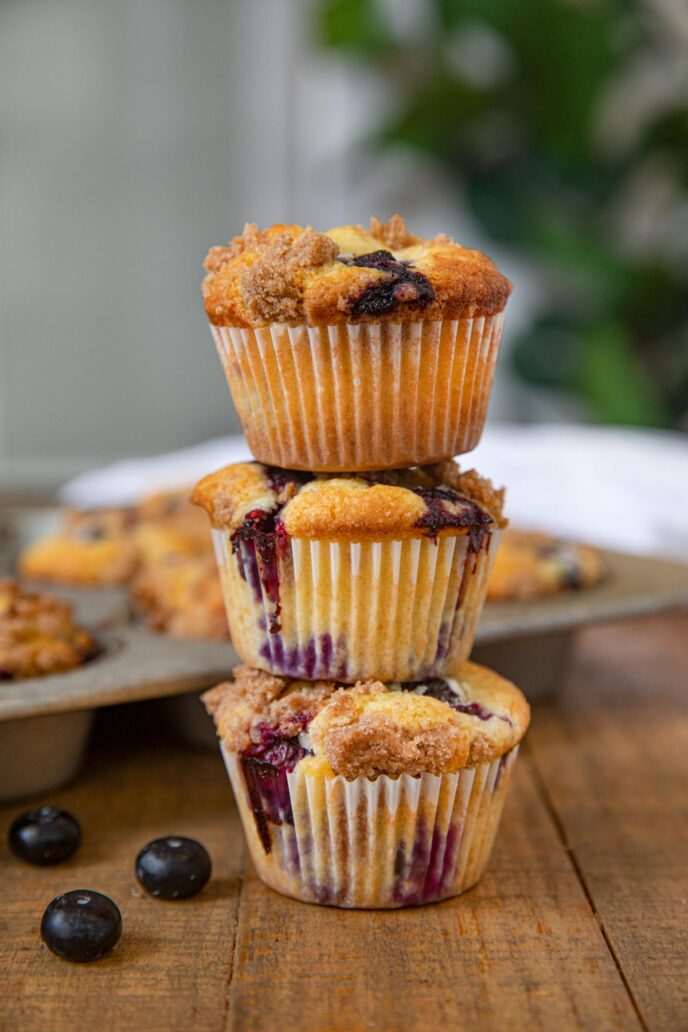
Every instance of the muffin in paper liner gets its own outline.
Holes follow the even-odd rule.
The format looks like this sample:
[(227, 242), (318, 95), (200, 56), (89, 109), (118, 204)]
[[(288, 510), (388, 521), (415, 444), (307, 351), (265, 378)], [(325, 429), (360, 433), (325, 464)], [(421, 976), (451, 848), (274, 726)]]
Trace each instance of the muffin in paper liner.
[(470, 663), (455, 668), (454, 675), (413, 684), (365, 682), (352, 686), (275, 677), (250, 667), (236, 668), (234, 681), (207, 692), (204, 700), (215, 721), (225, 761), (256, 870), (263, 882), (282, 893), (305, 901), (345, 907), (398, 907), (438, 901), (460, 894), (475, 885), (487, 865), (521, 740), (529, 722), (529, 707), (519, 690), (490, 670)]
[(361, 777), (349, 782), (342, 777), (307, 776), (297, 769), (287, 775), (291, 816), (286, 806), (282, 823), (269, 825), (269, 851), (258, 830), (239, 759), (222, 749), (255, 868), (263, 883), (281, 893), (304, 901), (347, 908), (393, 908), (441, 901), (467, 891), (478, 882), (488, 863), (518, 751), (518, 745), (505, 756), (474, 768), (441, 775), (379, 777), (374, 781)]
[(314, 541), (291, 539), (270, 559), (271, 568), (251, 541), (233, 542), (228, 532), (214, 528), (213, 533), (233, 644), (244, 662), (290, 676), (354, 681), (372, 676), (383, 680), (415, 680), (442, 672), (467, 659), (472, 648), (500, 531), (489, 531), (475, 550), (468, 535), (369, 542)]
[(371, 677), (386, 680), (413, 680), (440, 673), (469, 657), (501, 527), (503, 494), (473, 471), (463, 474), (453, 462), (415, 469), (343, 476), (280, 470), (254, 462), (225, 467), (201, 480), (191, 497), (209, 512), (232, 640), (243, 662), (287, 676), (351, 681)]
[(492, 316), (446, 320), (368, 323), (319, 326), (274, 324), (264, 328), (211, 326), (211, 331), (248, 444), (255, 457), (268, 465), (318, 471), (363, 471), (425, 464), (473, 450), (479, 442), (483, 430), (502, 331), (503, 313)]
[(212, 247), (205, 261), (204, 304), (219, 355), (250, 449), (261, 462), (286, 468), (341, 472), (389, 469), (429, 463), (471, 450), (480, 441), (511, 284), (484, 254), (458, 244), (443, 234), (427, 240), (409, 232), (398, 214), (385, 223), (373, 218), (369, 226), (337, 226), (322, 234), (311, 227), (280, 224), (261, 230), (251, 223), (226, 246)]

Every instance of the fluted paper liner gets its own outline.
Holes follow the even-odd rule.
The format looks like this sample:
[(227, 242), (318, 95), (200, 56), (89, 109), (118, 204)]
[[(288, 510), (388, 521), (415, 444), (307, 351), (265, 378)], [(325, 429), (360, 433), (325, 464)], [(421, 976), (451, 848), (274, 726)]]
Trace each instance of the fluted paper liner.
[(352, 908), (390, 908), (433, 902), (458, 895), (477, 884), (488, 862), (518, 750), (518, 745), (502, 757), (476, 767), (442, 775), (359, 778), (349, 781), (342, 777), (306, 776), (297, 768), (287, 775), (292, 814), (280, 813), (281, 823), (267, 822), (268, 842), (259, 834), (239, 757), (222, 749), (256, 870), (265, 884), (284, 894), (309, 902)]
[(438, 321), (386, 322), (321, 326), (275, 324), (261, 329), (210, 326), (248, 445), (259, 462), (286, 468), (319, 471), (359, 471), (403, 467), (433, 462), (472, 450), (479, 442), (484, 425), (502, 331), (503, 315)]
[(487, 531), (474, 551), (468, 534), (376, 542), (313, 541), (289, 538), (276, 556), (278, 593), (276, 598), (274, 570), (268, 577), (261, 558), (251, 541), (236, 541), (233, 551), (230, 533), (215, 529), (213, 533), (233, 645), (244, 662), (286, 676), (310, 679), (409, 681), (443, 674), (469, 658), (486, 593), (491, 564), (498, 542), (498, 530)]

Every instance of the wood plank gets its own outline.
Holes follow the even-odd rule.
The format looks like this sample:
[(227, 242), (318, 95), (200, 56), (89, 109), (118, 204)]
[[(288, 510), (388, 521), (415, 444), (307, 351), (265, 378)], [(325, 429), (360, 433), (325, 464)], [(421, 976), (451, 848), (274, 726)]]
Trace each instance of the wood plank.
[[(113, 1032), (129, 1032), (133, 1029), (160, 1030), (220, 1029), (223, 1025), (243, 861), (243, 839), (220, 756), (158, 744), (129, 744), (93, 757), (79, 783), (40, 802), (53, 802), (72, 811), (81, 820), (84, 838), (79, 852), (68, 863), (52, 868), (34, 868), (12, 859), (6, 845), (6, 829), (12, 817), (27, 807), (17, 804), (0, 809), (2, 888), (0, 917), (0, 1026), (4, 1032), (75, 1032), (100, 1028)], [(94, 888), (113, 897), (122, 910), (124, 933), (111, 957), (83, 967), (58, 960), (38, 939), (42, 910), (57, 893), (75, 888)], [(133, 866), (139, 848), (156, 836), (173, 833), (189, 835), (205, 843), (215, 865), (211, 882), (197, 898), (178, 902), (158, 902), (142, 892), (134, 879)], [(130, 708), (130, 720), (139, 711)]]
[(398, 911), (345, 911), (311, 906), (285, 899), (263, 887), (254, 874), (248, 873), (242, 896), (227, 1028), (260, 1032), (278, 1028), (314, 1032), (371, 1028), (409, 1032), (444, 1028), (503, 1032), (504, 1028), (626, 1030), (640, 1027), (636, 1015), (568, 856), (535, 787), (527, 758), (520, 762), (492, 862), (480, 886), (460, 899), (428, 907)]
[(620, 966), (644, 1022), (652, 1030), (688, 1028), (688, 804), (688, 615), (683, 614), (616, 627), (586, 629), (560, 707), (539, 710), (529, 738), (529, 747), (542, 780), (543, 791), (562, 824), (563, 833), (598, 914), (605, 935)]

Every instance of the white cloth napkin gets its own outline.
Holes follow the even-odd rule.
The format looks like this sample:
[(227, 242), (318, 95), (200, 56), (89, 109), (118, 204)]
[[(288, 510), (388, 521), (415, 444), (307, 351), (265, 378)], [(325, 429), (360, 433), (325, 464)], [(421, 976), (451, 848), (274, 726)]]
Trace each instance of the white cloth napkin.
[[(543, 530), (627, 552), (672, 556), (688, 560), (688, 436), (666, 432), (613, 428), (540, 424), (529, 426), (489, 425), (477, 450), (459, 460), (464, 468), (474, 467), (500, 485), (507, 484), (507, 513), (514, 526)], [(220, 437), (189, 448), (159, 456), (121, 461), (75, 477), (61, 488), (61, 501), (80, 507), (131, 504), (144, 494), (157, 490), (189, 486), (205, 474), (225, 464), (250, 458), (243, 437)]]

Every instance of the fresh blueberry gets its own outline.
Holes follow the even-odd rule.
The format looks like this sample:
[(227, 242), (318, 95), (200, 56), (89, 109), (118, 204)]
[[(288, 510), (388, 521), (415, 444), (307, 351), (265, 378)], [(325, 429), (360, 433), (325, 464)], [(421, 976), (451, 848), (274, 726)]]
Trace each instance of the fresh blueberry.
[(41, 937), (50, 950), (58, 956), (69, 961), (82, 963), (97, 960), (111, 951), (120, 939), (122, 930), (121, 914), (116, 904), (108, 897), (98, 892), (89, 890), (74, 890), (56, 897), (45, 910), (41, 924)]
[(27, 812), (16, 818), (9, 829), (8, 841), (10, 849), (17, 858), (36, 865), (53, 865), (69, 859), (79, 847), (81, 839), (81, 828), (76, 818), (69, 813), (54, 806), (45, 806)]
[(141, 850), (136, 860), (135, 870), (137, 879), (145, 890), (154, 897), (168, 900), (185, 898), (197, 894), (205, 885), (211, 876), (211, 861), (208, 853), (202, 844), (195, 840), (179, 836), (169, 836), (152, 841)]

